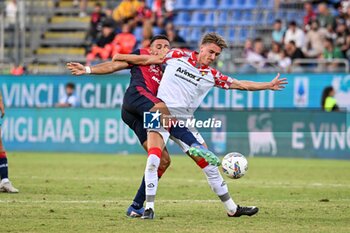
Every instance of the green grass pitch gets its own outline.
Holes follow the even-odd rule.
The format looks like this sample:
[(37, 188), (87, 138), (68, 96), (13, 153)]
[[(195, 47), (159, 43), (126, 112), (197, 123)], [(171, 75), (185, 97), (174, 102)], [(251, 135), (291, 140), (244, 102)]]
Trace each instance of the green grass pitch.
[(248, 174), (239, 180), (226, 179), (232, 196), (237, 203), (243, 205), (257, 205), (260, 209), (258, 215), (252, 217), (228, 218), (221, 203), (210, 189), (202, 172), (190, 159), (184, 156), (173, 156), (171, 166), (160, 182), (156, 200), (156, 219), (152, 221), (126, 218), (125, 212), (137, 189), (143, 173), (146, 156), (121, 156), (99, 155), (13, 153), (9, 153), (10, 175), (13, 184), (20, 189), (20, 194), (10, 194), (0, 193), (0, 232), (87, 232), (192, 232), (325, 232), (350, 232), (350, 161), (289, 159), (271, 158), (250, 158)]

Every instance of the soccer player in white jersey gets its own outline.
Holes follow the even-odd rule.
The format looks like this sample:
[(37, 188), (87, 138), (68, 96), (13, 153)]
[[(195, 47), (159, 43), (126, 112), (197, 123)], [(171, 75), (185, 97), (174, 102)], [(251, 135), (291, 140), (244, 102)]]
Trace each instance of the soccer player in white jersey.
[[(250, 91), (267, 90), (282, 90), (287, 82), (284, 78), (280, 79), (279, 74), (270, 82), (257, 82), (238, 80), (224, 75), (208, 65), (213, 63), (227, 45), (223, 38), (219, 35), (215, 33), (207, 33), (202, 39), (199, 52), (191, 52), (178, 49), (171, 50), (163, 59), (153, 56), (140, 56), (136, 59), (135, 55), (118, 55), (114, 57), (114, 60), (124, 61), (143, 65), (154, 64), (165, 62), (167, 65), (159, 88), (157, 97), (163, 100), (166, 105), (169, 109), (171, 114), (175, 116), (179, 114), (186, 115), (191, 117), (211, 88), (215, 86), (226, 89), (234, 89)], [(148, 135), (148, 158), (145, 171), (146, 193), (146, 207), (142, 219), (154, 219), (154, 202), (158, 184), (157, 173), (157, 168), (159, 164), (163, 147), (168, 138), (166, 131), (158, 132), (151, 130)], [(229, 217), (239, 217), (243, 215), (252, 216), (258, 212), (258, 207), (242, 207), (236, 204), (230, 196), (227, 186), (222, 177), (217, 167), (206, 162), (202, 161), (200, 166), (207, 177), (208, 182), (212, 189), (218, 196), (224, 205)], [(203, 139), (198, 132), (193, 132), (197, 139), (205, 144)], [(184, 147), (183, 143), (179, 143)]]
[[(226, 43), (223, 38), (215, 33), (208, 33), (203, 38), (200, 47), (199, 53), (186, 51), (178, 49), (172, 49), (162, 60), (158, 57), (146, 56), (139, 56), (137, 60), (138, 64), (148, 65), (146, 64), (165, 62), (167, 65), (159, 88), (157, 97), (163, 100), (173, 116), (182, 115), (187, 115), (191, 117), (211, 88), (215, 86), (226, 89), (233, 89), (253, 91), (262, 90), (280, 90), (284, 88), (283, 84), (287, 84), (286, 79), (279, 79), (279, 74), (270, 82), (255, 82), (238, 80), (224, 75), (209, 65), (215, 61), (223, 49), (227, 47)], [(159, 165), (162, 150), (168, 138), (166, 131), (162, 132), (157, 132), (153, 130), (148, 133), (148, 141), (149, 155), (145, 171), (146, 193), (146, 209), (142, 217), (144, 219), (153, 219), (154, 215), (154, 202), (158, 184), (156, 169)], [(258, 208), (254, 207), (241, 207), (235, 204), (229, 194), (227, 186), (219, 172), (218, 167), (207, 163), (203, 162), (202, 169), (206, 176), (209, 184), (214, 192), (218, 195), (226, 208), (228, 216), (233, 217), (238, 217), (242, 215), (253, 215), (258, 212)], [(132, 63), (135, 61), (135, 55), (118, 55), (113, 59), (126, 61)], [(195, 132), (198, 141), (205, 142), (199, 133)], [(183, 147), (187, 147), (180, 142)], [(192, 154), (196, 154), (192, 150)]]

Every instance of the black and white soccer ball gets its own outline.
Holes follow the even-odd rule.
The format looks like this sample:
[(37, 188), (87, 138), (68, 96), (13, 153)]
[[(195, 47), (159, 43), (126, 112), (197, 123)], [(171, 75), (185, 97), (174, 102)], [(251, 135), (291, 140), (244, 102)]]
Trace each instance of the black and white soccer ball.
[(241, 154), (237, 152), (232, 152), (225, 155), (225, 156), (222, 160), (222, 169), (223, 171), (226, 176), (232, 179), (238, 179), (244, 176), (246, 173), (248, 169), (248, 162), (246, 158)]

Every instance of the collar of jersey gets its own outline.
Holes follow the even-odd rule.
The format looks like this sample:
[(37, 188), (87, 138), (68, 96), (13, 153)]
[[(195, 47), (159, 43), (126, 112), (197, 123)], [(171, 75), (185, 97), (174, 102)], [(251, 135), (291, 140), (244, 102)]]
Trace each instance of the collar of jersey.
[(204, 70), (209, 68), (209, 66), (201, 66), (197, 63), (198, 59), (198, 52), (194, 51), (191, 54), (191, 55), (188, 61), (195, 67), (199, 69), (200, 70)]

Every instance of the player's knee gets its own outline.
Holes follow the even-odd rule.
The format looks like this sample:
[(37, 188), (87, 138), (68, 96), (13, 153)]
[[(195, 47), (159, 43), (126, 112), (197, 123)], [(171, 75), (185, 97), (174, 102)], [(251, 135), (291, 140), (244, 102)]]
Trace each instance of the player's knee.
[(162, 157), (162, 159), (159, 167), (163, 169), (164, 171), (170, 166), (171, 162), (171, 161), (170, 157), (164, 157), (166, 156)]

